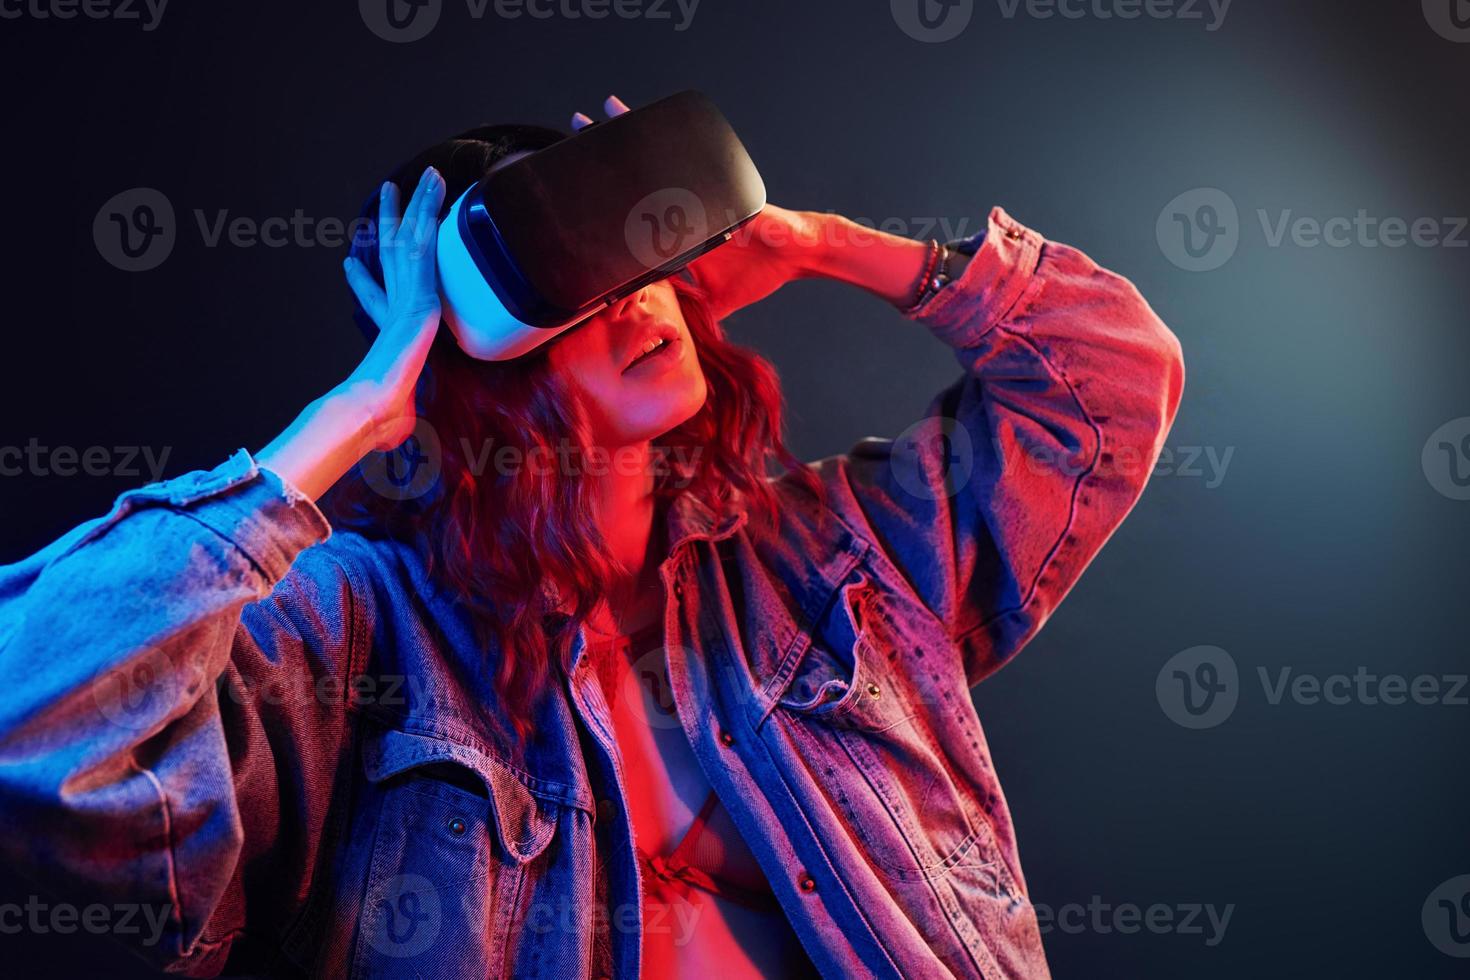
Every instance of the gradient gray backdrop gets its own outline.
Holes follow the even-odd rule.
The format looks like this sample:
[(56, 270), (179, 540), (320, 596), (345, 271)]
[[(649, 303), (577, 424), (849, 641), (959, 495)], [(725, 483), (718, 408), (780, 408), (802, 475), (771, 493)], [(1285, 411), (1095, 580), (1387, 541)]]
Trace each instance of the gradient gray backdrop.
[[(978, 3), (960, 36), (934, 44), (906, 34), (887, 1), (702, 0), (686, 30), (674, 19), (471, 18), (463, 0), (446, 0), (438, 27), (416, 43), (390, 44), (369, 30), (355, 3), (177, 2), (152, 31), (118, 20), (1, 19), (4, 356), (0, 445), (171, 447), (166, 475), (214, 465), (239, 445), (257, 449), (349, 370), (365, 346), (348, 319), (339, 248), (205, 246), (192, 213), (349, 219), (386, 170), (422, 146), (482, 120), (560, 125), (614, 91), (634, 105), (692, 86), (710, 94), (741, 132), (777, 203), (897, 224), (918, 237), (933, 223), (971, 234), (992, 204), (1133, 279), (1184, 344), (1189, 380), (1170, 448), (1231, 453), (1225, 474), (1162, 475), (1036, 641), (975, 695), (1015, 814), (1030, 887), (1037, 905), (1234, 905), (1222, 942), (1194, 933), (1053, 928), (1045, 937), (1057, 977), (1453, 977), (1470, 970), (1432, 945), (1420, 909), (1439, 883), (1470, 871), (1470, 801), (1464, 756), (1470, 706), (1270, 703), (1257, 672), (1465, 674), (1469, 504), (1438, 493), (1420, 465), (1433, 430), (1470, 412), (1466, 380), (1470, 247), (1271, 246), (1257, 216), (1444, 218), (1469, 215), (1470, 46), (1436, 34), (1417, 0), (1371, 3), (1235, 0), (1217, 31), (1206, 20), (1006, 17), (999, 0)], [(793, 446), (806, 458), (842, 451), (864, 434), (897, 434), (958, 371), (950, 353), (871, 297), (828, 283), (800, 283), (729, 321), (732, 333), (773, 358), (785, 381)], [(27, 475), (0, 478), (0, 562), (29, 553), (143, 478)], [(178, 244), (158, 269), (128, 274), (103, 261), (91, 228), (105, 200), (135, 186), (162, 190), (178, 214)], [(1237, 709), (1222, 725), (1189, 731), (1165, 715), (1154, 682), (1171, 655), (1207, 643), (1227, 650), (1240, 670)], [(1239, 209), (1239, 250), (1214, 271), (1185, 272), (1155, 237), (1164, 205), (1194, 188), (1220, 188)], [(126, 964), (97, 940), (0, 935), (1, 971), (35, 976), (55, 956), (62, 975), (117, 976)], [(33, 890), (7, 881), (1, 901)]]

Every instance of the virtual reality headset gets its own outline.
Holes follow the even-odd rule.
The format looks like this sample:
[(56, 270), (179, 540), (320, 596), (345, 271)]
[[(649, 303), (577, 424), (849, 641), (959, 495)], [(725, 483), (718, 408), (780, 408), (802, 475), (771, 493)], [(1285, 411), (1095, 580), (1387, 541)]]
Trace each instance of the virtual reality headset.
[(505, 361), (522, 355), (649, 284), (676, 273), (700, 255), (725, 242), (766, 205), (765, 186), (745, 149), (715, 104), (699, 93), (689, 90), (596, 124), (486, 175), (456, 200), (438, 230), (437, 259), (443, 316), (462, 348), (474, 358)]

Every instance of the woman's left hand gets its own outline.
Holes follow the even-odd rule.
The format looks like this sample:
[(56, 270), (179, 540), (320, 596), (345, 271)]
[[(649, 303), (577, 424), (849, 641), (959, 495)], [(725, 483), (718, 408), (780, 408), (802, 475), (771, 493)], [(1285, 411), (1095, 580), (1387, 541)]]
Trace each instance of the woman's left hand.
[[(820, 213), (793, 211), (768, 203), (757, 215), (734, 233), (732, 239), (695, 260), (689, 267), (699, 285), (706, 291), (712, 316), (719, 319), (769, 296), (787, 282), (816, 273), (824, 239), (822, 231), (835, 216)], [(630, 110), (617, 96), (609, 96), (603, 108), (609, 119)], [(573, 129), (579, 131), (594, 122), (590, 117), (578, 111), (572, 118)]]

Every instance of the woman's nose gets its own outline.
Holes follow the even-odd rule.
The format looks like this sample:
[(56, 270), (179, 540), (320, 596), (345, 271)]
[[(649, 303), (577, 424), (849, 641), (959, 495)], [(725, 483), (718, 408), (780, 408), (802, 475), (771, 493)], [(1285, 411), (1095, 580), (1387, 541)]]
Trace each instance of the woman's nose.
[(649, 295), (652, 287), (645, 286), (626, 297), (617, 304), (614, 309), (615, 315), (620, 318), (635, 311), (640, 307), (646, 307), (649, 303)]

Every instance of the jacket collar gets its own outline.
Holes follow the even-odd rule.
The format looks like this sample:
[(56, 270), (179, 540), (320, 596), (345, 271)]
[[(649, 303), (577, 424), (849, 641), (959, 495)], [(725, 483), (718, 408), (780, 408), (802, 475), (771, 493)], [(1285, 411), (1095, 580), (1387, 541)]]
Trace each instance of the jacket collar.
[(684, 492), (670, 502), (667, 509), (666, 522), (669, 543), (668, 550), (671, 557), (682, 545), (695, 540), (717, 542), (730, 537), (746, 524), (749, 516), (744, 499), (736, 493), (722, 516), (692, 493)]

